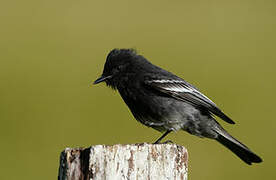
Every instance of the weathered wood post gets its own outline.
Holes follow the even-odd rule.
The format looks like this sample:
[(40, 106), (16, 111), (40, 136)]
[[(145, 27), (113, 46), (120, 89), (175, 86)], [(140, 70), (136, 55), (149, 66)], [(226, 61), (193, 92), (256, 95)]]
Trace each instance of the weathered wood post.
[(173, 144), (156, 144), (141, 144), (121, 145), (121, 144), (109, 146), (103, 145), (96, 145), (89, 148), (67, 148), (61, 153), (58, 180), (119, 180), (171, 180), (169, 179), (178, 180), (187, 180), (188, 170), (187, 172), (188, 162), (188, 155), (187, 151), (184, 147)]

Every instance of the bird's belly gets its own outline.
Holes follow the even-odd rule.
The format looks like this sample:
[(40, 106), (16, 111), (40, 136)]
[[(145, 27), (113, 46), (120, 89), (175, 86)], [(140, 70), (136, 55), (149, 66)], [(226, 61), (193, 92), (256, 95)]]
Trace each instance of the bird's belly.
[(206, 125), (209, 118), (205, 115), (202, 115), (201, 111), (192, 105), (186, 102), (175, 99), (170, 97), (162, 96), (158, 96), (154, 94), (147, 93), (147, 94), (140, 92), (135, 94), (139, 94), (139, 96), (134, 96), (133, 94), (129, 93), (128, 89), (121, 89), (119, 91), (122, 97), (136, 119), (143, 124), (149, 127), (151, 127), (159, 131), (163, 131), (170, 130), (177, 131), (181, 129), (186, 131), (190, 133), (201, 137), (205, 130), (201, 128), (207, 127)]
[(185, 126), (192, 120), (196, 120), (194, 115), (200, 112), (195, 108), (189, 104), (184, 102), (169, 98), (161, 97), (157, 97), (155, 98), (148, 98), (148, 101), (144, 103), (137, 102), (135, 107), (130, 108), (135, 118), (143, 124), (147, 126), (151, 127), (159, 131), (163, 131), (170, 130), (177, 131), (181, 129), (185, 129)]

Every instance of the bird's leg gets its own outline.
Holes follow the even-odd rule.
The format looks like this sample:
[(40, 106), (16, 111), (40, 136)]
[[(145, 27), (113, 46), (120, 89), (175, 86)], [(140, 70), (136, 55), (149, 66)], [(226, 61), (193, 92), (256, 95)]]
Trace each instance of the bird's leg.
[[(154, 144), (163, 144), (161, 143), (160, 143), (163, 138), (169, 134), (172, 130), (167, 130), (158, 140), (153, 143)], [(164, 144), (173, 142), (169, 140), (165, 142), (164, 143)]]

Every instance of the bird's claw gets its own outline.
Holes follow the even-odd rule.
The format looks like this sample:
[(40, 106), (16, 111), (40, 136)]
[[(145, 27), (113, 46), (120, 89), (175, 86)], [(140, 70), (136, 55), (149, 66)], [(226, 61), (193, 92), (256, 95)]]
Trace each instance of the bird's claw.
[(173, 141), (169, 140), (162, 142), (156, 142), (152, 144), (169, 144), (169, 143), (173, 144)]

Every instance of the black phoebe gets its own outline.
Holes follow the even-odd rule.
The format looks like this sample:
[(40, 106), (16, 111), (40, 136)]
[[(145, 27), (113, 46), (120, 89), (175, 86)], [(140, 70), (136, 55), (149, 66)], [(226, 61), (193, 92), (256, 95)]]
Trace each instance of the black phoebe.
[(193, 135), (215, 139), (234, 153), (246, 163), (250, 165), (253, 163), (259, 163), (263, 160), (251, 151), (250, 149), (226, 132), (214, 118), (214, 114), (230, 124), (235, 123), (219, 109), (214, 102), (213, 102), (192, 85), (173, 74), (161, 68), (150, 63), (148, 60), (131, 49), (114, 49), (107, 56), (102, 76), (93, 83), (96, 84), (104, 82), (113, 89), (118, 90), (125, 103), (126, 103), (134, 116), (138, 121), (145, 125), (165, 133), (154, 143), (159, 143), (164, 137), (172, 131), (184, 130)]

